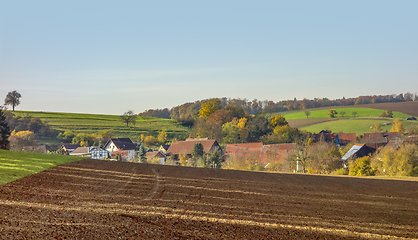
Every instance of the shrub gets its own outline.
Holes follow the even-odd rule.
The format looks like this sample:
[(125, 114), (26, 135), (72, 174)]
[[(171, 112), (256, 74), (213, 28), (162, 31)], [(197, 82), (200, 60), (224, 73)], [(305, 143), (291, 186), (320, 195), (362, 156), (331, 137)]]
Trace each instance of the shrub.
[(356, 176), (374, 176), (376, 171), (376, 169), (372, 168), (370, 164), (370, 157), (368, 156), (364, 156), (366, 157), (359, 158), (350, 164), (350, 166), (349, 175)]
[(338, 169), (332, 174), (337, 175), (348, 175), (349, 173), (348, 169), (344, 168), (339, 168), (341, 169)]

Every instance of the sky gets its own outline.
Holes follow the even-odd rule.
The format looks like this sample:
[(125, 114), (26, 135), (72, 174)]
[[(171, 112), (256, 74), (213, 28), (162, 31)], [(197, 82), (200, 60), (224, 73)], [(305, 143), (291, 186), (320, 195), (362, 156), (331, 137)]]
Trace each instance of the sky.
[(21, 103), (16, 110), (114, 114), (119, 115), (129, 110), (139, 113), (149, 109), (171, 108), (187, 102), (218, 97), (280, 101), (288, 99), (338, 98), (371, 95), (397, 94), (418, 91), (418, 0), (390, 1), (381, 0), (341, 1), (279, 1), (180, 1), (42, 1), (1, 1), (0, 16), (0, 105), (8, 92), (15, 90), (21, 93)]

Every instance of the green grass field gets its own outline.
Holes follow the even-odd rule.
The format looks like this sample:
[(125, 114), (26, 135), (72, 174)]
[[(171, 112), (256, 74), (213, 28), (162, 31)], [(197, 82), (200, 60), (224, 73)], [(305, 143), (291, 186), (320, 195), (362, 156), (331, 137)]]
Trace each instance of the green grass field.
[(35, 174), (49, 168), (62, 164), (69, 162), (78, 161), (83, 159), (82, 157), (78, 157), (63, 155), (55, 155), (38, 153), (22, 152), (10, 151), (4, 150), (0, 150), (0, 184), (10, 182), (29, 175)]
[[(390, 131), (394, 119), (383, 119), (385, 120), (378, 119), (371, 119), (354, 118), (350, 119), (344, 119), (316, 124), (309, 126), (299, 128), (312, 133), (317, 133), (323, 130), (330, 130), (336, 133), (340, 132), (349, 133), (356, 133), (356, 135), (362, 135), (365, 133), (370, 133), (372, 129), (370, 127), (377, 123), (381, 125), (383, 131)], [(410, 121), (402, 120), (404, 128), (407, 129), (410, 125), (416, 126), (418, 125), (418, 121)]]
[[(139, 139), (141, 134), (157, 136), (157, 135), (162, 129), (166, 129), (170, 138), (177, 135), (183, 135), (187, 136), (189, 129), (179, 125), (170, 119), (151, 118), (137, 117), (136, 125), (130, 125), (127, 128), (125, 123), (119, 122), (119, 115), (113, 115), (86, 114), (70, 113), (46, 112), (15, 111), (14, 114), (18, 116), (24, 116), (39, 117), (42, 121), (46, 121), (53, 129), (63, 132), (70, 129), (76, 133), (85, 133), (89, 134), (93, 133), (97, 133), (103, 130), (108, 130), (112, 132), (114, 137), (128, 137), (135, 141)], [(60, 143), (55, 139), (42, 138), (42, 142), (47, 142)]]
[[(375, 117), (379, 117), (382, 113), (387, 111), (385, 111), (380, 109), (375, 109), (362, 107), (352, 108), (339, 108), (335, 107), (337, 108), (331, 108), (334, 109), (338, 112), (337, 117), (338, 118), (342, 117), (340, 112), (345, 112), (345, 117), (353, 117), (352, 113), (357, 111), (356, 117), (368, 117), (366, 118)], [(328, 113), (329, 109), (316, 110), (312, 109), (310, 110), (310, 114), (309, 118), (329, 118)], [(285, 118), (288, 119), (306, 119), (305, 111), (300, 111), (296, 112), (288, 113), (284, 112), (282, 113)], [(409, 115), (399, 112), (393, 111), (393, 118), (401, 118), (401, 119), (409, 117)]]

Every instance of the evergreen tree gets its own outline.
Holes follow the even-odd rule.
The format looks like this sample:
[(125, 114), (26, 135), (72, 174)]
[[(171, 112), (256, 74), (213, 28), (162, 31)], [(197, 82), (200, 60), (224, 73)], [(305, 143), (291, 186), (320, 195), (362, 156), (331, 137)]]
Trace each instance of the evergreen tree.
[(6, 121), (6, 118), (3, 111), (3, 107), (0, 106), (0, 149), (3, 149), (8, 150), (9, 148), (9, 141), (8, 139), (10, 136), (11, 131), (10, 130)]
[(194, 158), (196, 160), (202, 157), (204, 153), (203, 145), (199, 142), (195, 144), (192, 151), (192, 158)]
[(147, 163), (146, 158), (146, 151), (143, 145), (144, 144), (140, 144), (138, 148), (138, 156), (140, 163)]
[(208, 164), (210, 164), (210, 166), (208, 167), (215, 168), (220, 168), (221, 166), (221, 155), (219, 151), (214, 151), (211, 155), (209, 159)]

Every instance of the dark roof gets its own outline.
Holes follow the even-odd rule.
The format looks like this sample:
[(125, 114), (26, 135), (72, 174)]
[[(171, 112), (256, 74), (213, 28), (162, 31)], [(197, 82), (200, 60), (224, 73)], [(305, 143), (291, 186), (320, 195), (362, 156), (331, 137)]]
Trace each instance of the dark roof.
[(388, 139), (389, 140), (394, 140), (401, 137), (401, 134), (397, 132), (386, 132), (384, 133), (364, 133), (363, 138), (363, 140), (366, 139), (379, 137), (383, 137)]
[(170, 145), (161, 145), (162, 148), (167, 151), (169, 149)]
[(78, 144), (64, 144), (60, 146), (62, 147), (62, 148), (68, 151), (69, 150), (73, 149), (73, 150), (81, 146)]
[(104, 146), (106, 147), (111, 142), (113, 142), (116, 147), (121, 150), (135, 150), (136, 148), (135, 144), (128, 138), (110, 138), (112, 139), (108, 140)]
[(177, 155), (182, 153), (191, 154), (193, 149), (194, 145), (199, 142), (203, 145), (204, 152), (209, 153), (207, 152), (213, 151), (215, 147), (219, 147), (219, 145), (216, 140), (210, 140), (192, 141), (188, 140), (190, 141), (181, 141), (175, 142), (171, 144), (167, 151), (167, 154), (173, 154)]

